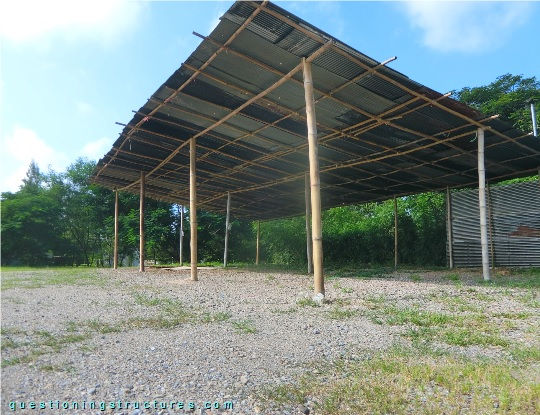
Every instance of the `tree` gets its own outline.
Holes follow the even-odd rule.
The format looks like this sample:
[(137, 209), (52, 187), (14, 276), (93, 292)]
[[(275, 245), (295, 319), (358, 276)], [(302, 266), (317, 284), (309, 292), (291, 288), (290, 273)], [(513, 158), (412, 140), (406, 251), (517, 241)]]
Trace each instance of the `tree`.
[(506, 74), (498, 77), (494, 82), (484, 86), (474, 87), (466, 87), (453, 93), (454, 98), (467, 104), (481, 111), (487, 115), (499, 114), (503, 118), (510, 120), (515, 126), (525, 132), (532, 132), (532, 120), (530, 110), (530, 106), (526, 101), (532, 98), (535, 102), (537, 124), (540, 124), (540, 82), (534, 77), (526, 78), (521, 75), (516, 75)]

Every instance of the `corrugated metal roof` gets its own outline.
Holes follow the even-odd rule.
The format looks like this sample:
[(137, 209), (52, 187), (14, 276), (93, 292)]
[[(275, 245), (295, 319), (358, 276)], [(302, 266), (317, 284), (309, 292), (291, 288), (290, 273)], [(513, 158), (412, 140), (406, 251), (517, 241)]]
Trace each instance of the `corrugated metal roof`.
[[(137, 193), (140, 171), (146, 172), (147, 196), (161, 200), (184, 204), (188, 202), (189, 158), (187, 140), (197, 133), (197, 166), (198, 198), (201, 208), (212, 211), (224, 211), (227, 191), (232, 193), (232, 211), (238, 218), (267, 219), (301, 214), (304, 210), (304, 174), (308, 167), (302, 71), (297, 71), (284, 83), (248, 105), (247, 101), (268, 88), (314, 53), (319, 53), (312, 63), (315, 91), (323, 208), (445, 188), (476, 184), (476, 144), (474, 140), (479, 121), (486, 126), (486, 156), (487, 178), (493, 181), (532, 173), (540, 164), (540, 143), (501, 120), (489, 119), (475, 110), (440, 94), (379, 63), (272, 3), (236, 2), (224, 15), (216, 28), (201, 43), (186, 61), (135, 114), (107, 154), (99, 161), (92, 180), (111, 189), (117, 188)], [(223, 117), (229, 118), (216, 126)]]

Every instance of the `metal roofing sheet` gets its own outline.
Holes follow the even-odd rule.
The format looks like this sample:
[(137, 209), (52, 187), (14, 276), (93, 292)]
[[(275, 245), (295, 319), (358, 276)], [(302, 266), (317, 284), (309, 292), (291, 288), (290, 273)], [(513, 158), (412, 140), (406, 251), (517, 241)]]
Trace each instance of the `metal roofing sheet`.
[[(486, 161), (488, 180), (514, 177), (534, 172), (540, 163), (539, 140), (528, 137), (502, 120), (488, 119), (477, 111), (440, 94), (379, 63), (272, 3), (235, 2), (225, 14), (218, 25), (178, 70), (174, 72), (133, 117), (111, 149), (98, 163), (92, 180), (105, 186), (137, 193), (140, 171), (147, 172), (147, 195), (157, 199), (185, 204), (188, 199), (188, 138), (197, 135), (198, 197), (202, 209), (224, 211), (226, 192), (230, 191), (235, 201), (232, 213), (239, 217), (265, 219), (303, 213), (304, 174), (308, 170), (304, 94), (301, 69), (283, 81), (285, 75), (313, 53), (320, 53), (312, 61), (321, 172), (321, 193), (323, 207), (389, 198), (393, 196), (474, 184), (476, 172), (476, 130), (480, 121), (486, 128)], [(267, 89), (277, 81), (282, 82), (277, 88)], [(259, 93), (259, 98), (247, 105)]]

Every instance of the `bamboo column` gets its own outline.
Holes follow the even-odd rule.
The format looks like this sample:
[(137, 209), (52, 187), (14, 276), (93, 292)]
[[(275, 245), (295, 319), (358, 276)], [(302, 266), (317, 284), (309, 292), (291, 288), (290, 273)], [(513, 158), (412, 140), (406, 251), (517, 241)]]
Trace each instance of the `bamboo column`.
[(229, 241), (230, 219), (230, 207), (231, 199), (230, 192), (227, 192), (226, 218), (225, 231), (225, 238), (224, 255), (224, 259), (223, 263), (224, 267), (227, 267), (228, 259), (228, 247)]
[(197, 206), (196, 179), (196, 140), (193, 136), (190, 140), (190, 213), (190, 245), (191, 255), (190, 259), (191, 263), (191, 281), (198, 281), (197, 268), (197, 214), (196, 210)]
[(260, 221), (257, 221), (257, 225), (256, 244), (256, 259), (255, 264), (258, 265), (259, 265), (259, 261), (260, 243)]
[(312, 224), (313, 261), (314, 275), (314, 290), (315, 294), (325, 294), (324, 286), (323, 263), (322, 236), (321, 205), (320, 192), (320, 181), (318, 151), (318, 145), (315, 108), (311, 67), (311, 63), (303, 59), (304, 91), (305, 91), (306, 113), (308, 133), (308, 143), (310, 174)]
[(447, 216), (447, 234), (449, 261), (449, 269), (453, 269), (454, 266), (453, 261), (453, 246), (452, 223), (452, 216), (451, 197), (450, 190), (447, 185), (446, 194)]
[(487, 226), (486, 201), (485, 180), (484, 146), (484, 131), (482, 128), (478, 128), (477, 132), (478, 144), (478, 168), (479, 190), (479, 205), (480, 227), (481, 240), (482, 260), (483, 277), (485, 281), (490, 281), (489, 256), (488, 249)]
[(183, 238), (184, 234), (183, 227), (183, 217), (184, 209), (183, 205), (179, 205), (180, 211), (180, 220), (179, 241), (179, 261), (181, 267), (183, 263)]
[(144, 259), (145, 259), (144, 250), (145, 243), (144, 242), (144, 209), (145, 187), (145, 175), (143, 171), (141, 171), (140, 176), (140, 249), (140, 257), (139, 272), (145, 272)]
[(395, 196), (394, 197), (394, 249), (394, 266), (397, 270), (398, 260), (398, 217), (397, 204), (397, 200)]
[(308, 172), (305, 175), (305, 208), (306, 212), (305, 216), (306, 226), (306, 236), (307, 258), (307, 266), (308, 274), (311, 274), (313, 272), (312, 251), (312, 239), (310, 222), (311, 218), (310, 188), (310, 181)]
[(118, 190), (115, 190), (115, 200), (114, 223), (114, 241), (113, 264), (113, 269), (117, 270), (118, 266), (118, 218), (119, 203), (118, 194)]

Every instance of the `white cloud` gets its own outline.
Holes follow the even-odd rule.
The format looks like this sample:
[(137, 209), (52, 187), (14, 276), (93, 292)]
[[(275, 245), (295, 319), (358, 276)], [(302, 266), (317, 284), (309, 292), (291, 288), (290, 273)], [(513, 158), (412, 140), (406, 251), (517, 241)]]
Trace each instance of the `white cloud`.
[(47, 35), (59, 35), (66, 40), (83, 37), (109, 42), (117, 39), (119, 35), (132, 27), (144, 6), (143, 2), (123, 0), (95, 0), (91, 1), (55, 0), (43, 1), (17, 0), (15, 1), (2, 1), (0, 8), (0, 38), (16, 43), (40, 41)]
[(114, 140), (107, 137), (104, 137), (86, 144), (83, 148), (81, 156), (97, 161), (99, 159), (107, 152), (109, 151), (112, 145)]
[(433, 49), (446, 52), (476, 52), (495, 49), (503, 44), (513, 30), (526, 22), (530, 9), (530, 4), (518, 2), (477, 2), (409, 1), (402, 4), (412, 26), (420, 28), (423, 33), (423, 43)]
[(0, 184), (0, 191), (17, 191), (22, 182), (31, 161), (34, 160), (42, 171), (46, 171), (49, 167), (55, 170), (63, 170), (69, 163), (69, 159), (64, 153), (57, 151), (45, 143), (45, 141), (39, 137), (37, 133), (31, 129), (19, 126), (15, 126), (11, 133), (2, 139), (1, 146), (1, 163)]

